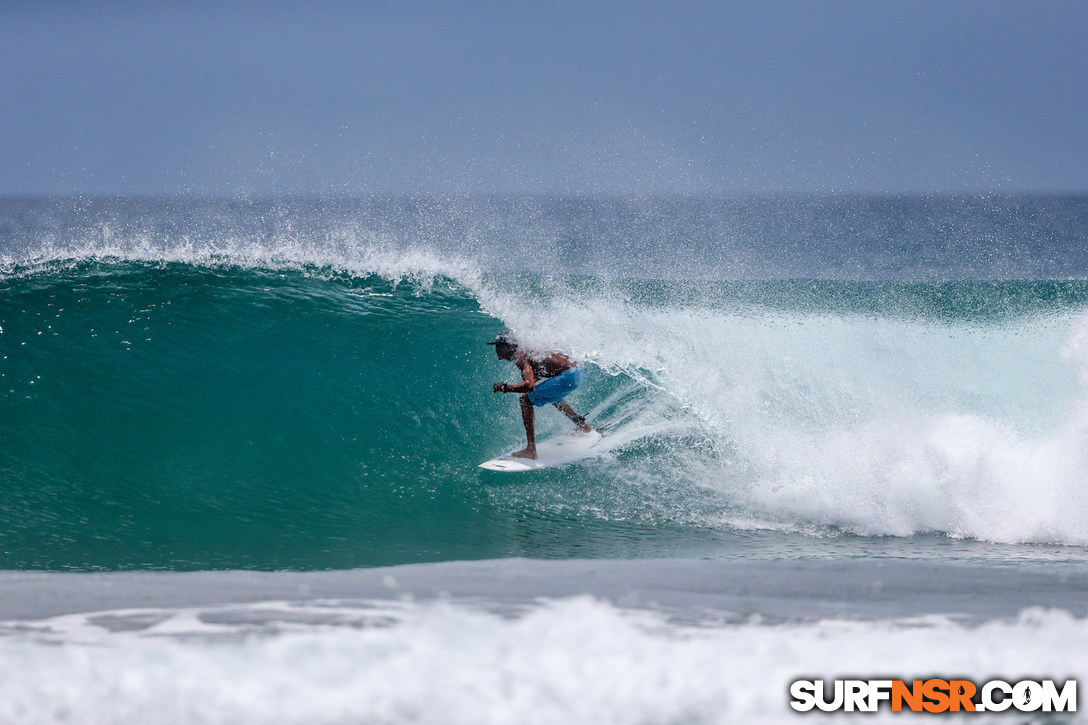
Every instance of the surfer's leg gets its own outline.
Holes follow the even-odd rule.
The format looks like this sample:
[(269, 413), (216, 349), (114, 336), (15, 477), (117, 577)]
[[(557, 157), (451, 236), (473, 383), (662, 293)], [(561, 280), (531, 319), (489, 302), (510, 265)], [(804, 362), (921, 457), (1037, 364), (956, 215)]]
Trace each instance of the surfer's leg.
[(584, 433), (592, 432), (593, 428), (589, 425), (584, 417), (577, 414), (569, 404), (563, 400), (553, 405), (577, 425), (579, 430)]
[(517, 457), (522, 457), (534, 459), (537, 457), (535, 439), (535, 413), (533, 404), (529, 400), (528, 395), (521, 395), (520, 400), (523, 422), (525, 428), (527, 440), (527, 447), (522, 450), (514, 452), (510, 455)]

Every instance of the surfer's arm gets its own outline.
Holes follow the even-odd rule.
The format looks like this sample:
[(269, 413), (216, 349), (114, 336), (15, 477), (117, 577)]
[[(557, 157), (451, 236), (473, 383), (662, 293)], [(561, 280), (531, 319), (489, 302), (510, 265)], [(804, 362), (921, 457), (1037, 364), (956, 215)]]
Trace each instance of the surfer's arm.
[(523, 380), (515, 384), (500, 383), (495, 383), (493, 389), (495, 393), (529, 393), (535, 391), (535, 377), (531, 366), (527, 360), (519, 364), (522, 372)]

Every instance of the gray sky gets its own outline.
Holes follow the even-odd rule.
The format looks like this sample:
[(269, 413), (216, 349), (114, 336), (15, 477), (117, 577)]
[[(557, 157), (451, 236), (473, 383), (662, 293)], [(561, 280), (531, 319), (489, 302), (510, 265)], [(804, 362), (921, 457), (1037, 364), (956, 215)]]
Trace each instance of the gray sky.
[(268, 194), (471, 193), (681, 194), (975, 191), (1088, 191), (1088, 2), (929, 1), (753, 2), (52, 2), (5, 0), (0, 6), (0, 193)]

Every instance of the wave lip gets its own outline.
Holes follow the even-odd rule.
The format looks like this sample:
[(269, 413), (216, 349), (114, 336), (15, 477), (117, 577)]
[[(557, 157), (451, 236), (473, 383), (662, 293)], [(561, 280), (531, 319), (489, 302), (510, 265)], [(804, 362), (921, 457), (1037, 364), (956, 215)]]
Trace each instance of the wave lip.
[(199, 199), (104, 198), (0, 199), (0, 261), (19, 262), (64, 250), (79, 256), (111, 249), (140, 254), (168, 253), (301, 256), (319, 265), (354, 256), (359, 249), (417, 247), (438, 250), (444, 255), (475, 261), (482, 270), (684, 280), (758, 280), (787, 279), (932, 281), (1088, 278), (1088, 260), (1082, 243), (1088, 196), (989, 196), (977, 197), (938, 196), (897, 198), (511, 198), (493, 197)]

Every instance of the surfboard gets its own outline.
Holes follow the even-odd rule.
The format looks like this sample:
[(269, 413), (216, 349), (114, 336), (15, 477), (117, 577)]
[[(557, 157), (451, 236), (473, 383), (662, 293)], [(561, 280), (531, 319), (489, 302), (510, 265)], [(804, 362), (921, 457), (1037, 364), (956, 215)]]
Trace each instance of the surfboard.
[(508, 454), (480, 463), (479, 467), (488, 470), (503, 472), (521, 472), (565, 465), (589, 456), (593, 454), (593, 450), (600, 441), (602, 436), (597, 430), (586, 433), (575, 431), (550, 438), (537, 444), (537, 459), (514, 457)]

